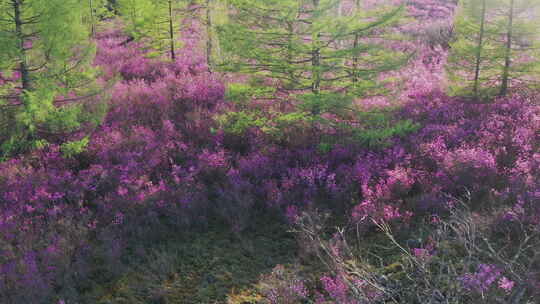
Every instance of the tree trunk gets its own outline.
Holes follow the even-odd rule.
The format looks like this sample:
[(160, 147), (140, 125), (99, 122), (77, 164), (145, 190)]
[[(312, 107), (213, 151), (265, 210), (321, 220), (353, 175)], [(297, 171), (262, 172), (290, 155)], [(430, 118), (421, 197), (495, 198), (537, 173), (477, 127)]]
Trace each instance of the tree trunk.
[(479, 95), (478, 91), (479, 87), (479, 80), (481, 60), (483, 44), (485, 27), (486, 7), (486, 0), (482, 0), (481, 22), (478, 42), (476, 55), (475, 70), (474, 82), (474, 86), (473, 90), (475, 99), (478, 99)]
[(31, 84), (28, 66), (27, 59), (25, 43), (25, 39), (22, 27), (24, 23), (22, 19), (21, 8), (22, 5), (20, 0), (11, 0), (14, 11), (15, 32), (17, 37), (19, 41), (19, 50), (20, 54), (19, 71), (21, 75), (22, 89), (23, 91), (27, 91), (31, 89)]
[(206, 0), (206, 19), (207, 35), (206, 52), (208, 72), (212, 73), (212, 58), (213, 44), (212, 29), (211, 6), (211, 0)]
[(91, 29), (91, 37), (94, 37), (95, 35), (95, 21), (93, 5), (93, 1), (91, 0), (89, 0), (90, 17)]
[(320, 49), (318, 45), (319, 43), (320, 34), (318, 33), (317, 32), (316, 37), (315, 46), (312, 53), (312, 74), (313, 72), (312, 79), (312, 92), (316, 94), (320, 93), (321, 73), (320, 69), (321, 65), (320, 58)]
[(292, 45), (293, 41), (294, 29), (292, 21), (287, 21), (287, 31), (288, 35), (287, 42), (287, 53), (286, 57), (287, 63), (287, 69), (288, 69), (287, 73), (289, 78), (290, 78), (291, 82), (296, 82), (295, 79), (294, 74), (294, 70), (295, 69), (291, 68), (293, 59), (293, 47)]
[(169, 25), (170, 45), (170, 52), (171, 60), (175, 62), (176, 57), (175, 50), (175, 43), (174, 38), (175, 40), (173, 21), (172, 1), (173, 0), (168, 0)]
[(508, 90), (509, 75), (510, 71), (511, 61), (511, 53), (513, 34), (513, 22), (514, 8), (515, 0), (511, 0), (510, 5), (508, 18), (508, 22), (506, 42), (505, 62), (503, 70), (502, 75), (501, 87), (499, 95), (504, 96), (507, 94)]
[[(358, 33), (356, 33), (354, 38), (353, 47), (355, 49), (353, 57), (353, 65), (352, 63), (353, 69), (353, 76), (352, 81), (355, 85), (358, 81), (358, 65), (359, 59), (356, 51), (357, 47), (358, 49), (360, 37)], [(354, 13), (358, 13), (360, 9), (360, 0), (356, 0), (355, 3), (355, 9)]]
[[(321, 58), (320, 51), (320, 39), (321, 35), (319, 31), (318, 33), (313, 33), (313, 37), (314, 41), (313, 40), (312, 61), (312, 87), (311, 89), (313, 93), (318, 94), (320, 93), (321, 73), (320, 66), (321, 68), (320, 56)], [(315, 12), (318, 8), (319, 4), (319, 0), (313, 0), (314, 10)]]

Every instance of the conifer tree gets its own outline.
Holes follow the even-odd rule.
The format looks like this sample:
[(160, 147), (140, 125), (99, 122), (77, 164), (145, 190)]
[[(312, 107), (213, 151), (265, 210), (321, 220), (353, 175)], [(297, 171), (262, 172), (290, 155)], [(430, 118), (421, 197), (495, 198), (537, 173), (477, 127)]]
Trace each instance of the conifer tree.
[(220, 26), (229, 22), (229, 9), (228, 0), (207, 0), (207, 20), (205, 24), (207, 28), (207, 35), (208, 39), (207, 46), (207, 58), (209, 69), (211, 70), (218, 66), (220, 61), (227, 60), (224, 53), (222, 52), (220, 43), (219, 42), (219, 36), (216, 30)]
[(537, 14), (540, 5), (540, 1), (536, 0), (501, 0), (501, 8), (497, 13), (501, 16), (500, 20), (503, 38), (501, 44), (503, 60), (500, 75), (499, 97), (507, 95), (510, 88), (514, 86), (523, 88), (528, 87), (537, 87), (538, 83), (537, 78), (540, 74), (540, 46), (538, 36), (538, 27), (540, 24)]
[(538, 73), (539, 67), (538, 45), (536, 35), (536, 21), (531, 15), (527, 16), (527, 11), (533, 8), (534, 2), (519, 0), (469, 0), (463, 2), (456, 19), (456, 38), (451, 44), (451, 51), (448, 63), (448, 72), (451, 82), (451, 93), (459, 95), (469, 95), (476, 99), (492, 97), (497, 94), (503, 96), (507, 94), (510, 86), (530, 86), (534, 84), (535, 77)]
[(83, 23), (87, 24), (89, 28), (90, 32), (90, 36), (94, 36), (97, 30), (96, 28), (100, 21), (110, 15), (111, 15), (107, 8), (107, 4), (108, 4), (107, 0), (81, 0), (81, 7), (82, 11)]
[(75, 103), (85, 96), (94, 96), (97, 91), (94, 82), (97, 71), (89, 66), (95, 49), (89, 38), (89, 29), (83, 22), (83, 6), (79, 0), (9, 0), (0, 2), (0, 70), (4, 79), (1, 83), (3, 94), (0, 98), (0, 106), (3, 111), (0, 115), (10, 128), (4, 128), (0, 135), (1, 152), (3, 156), (20, 152), (41, 141), (40, 134), (62, 132), (78, 128), (82, 122), (95, 121), (99, 118), (92, 115), (87, 103)]
[(154, 49), (167, 54), (172, 61), (176, 60), (176, 52), (180, 43), (179, 38), (181, 15), (182, 10), (186, 2), (179, 0), (118, 0), (118, 8), (120, 13), (127, 24), (126, 29), (129, 34), (136, 40), (143, 40)]
[(156, 13), (153, 1), (151, 0), (119, 0), (115, 2), (119, 13), (125, 22), (126, 26), (125, 31), (135, 39), (140, 39), (148, 36), (152, 27)]
[(214, 18), (213, 13), (214, 11), (215, 1), (210, 0), (206, 0), (205, 7), (206, 12), (205, 15), (205, 22), (204, 22), (206, 29), (206, 59), (209, 72), (212, 72), (212, 63), (213, 65), (212, 57), (214, 45), (214, 39), (213, 24)]
[(357, 95), (365, 94), (368, 88), (373, 87), (375, 78), (381, 73), (399, 67), (405, 57), (383, 45), (376, 37), (382, 37), (385, 29), (398, 21), (402, 7), (395, 7), (374, 11), (365, 11), (356, 0), (358, 8), (349, 14), (338, 16), (334, 13), (341, 1), (332, 0), (230, 0), (232, 15), (229, 23), (218, 27), (219, 40), (223, 51), (227, 53), (227, 61), (221, 66), (227, 71), (253, 74), (279, 80), (281, 88), (290, 92), (304, 92), (308, 89), (314, 96), (326, 92), (345, 92)]
[[(362, 143), (383, 141), (393, 134), (389, 127), (371, 139), (366, 140), (370, 133), (360, 126), (359, 121), (365, 121), (355, 102), (355, 98), (385, 93), (384, 83), (380, 79), (384, 72), (396, 70), (405, 64), (411, 55), (399, 50), (400, 43), (396, 28), (400, 25), (403, 7), (370, 2), (358, 1), (348, 1), (351, 5), (341, 5), (341, 0), (229, 0), (230, 10), (229, 22), (217, 27), (219, 42), (225, 58), (219, 67), (226, 71), (253, 75), (252, 79), (246, 84), (232, 84), (228, 90), (229, 97), (244, 107), (246, 100), (264, 98), (279, 101), (274, 104), (280, 108), (261, 129), (279, 143), (290, 142), (287, 129), (292, 126), (298, 127), (312, 139), (319, 137), (318, 141), (330, 146), (342, 140)], [(342, 130), (351, 137), (338, 139), (327, 136), (321, 131), (327, 128)], [(400, 131), (414, 126), (410, 125), (400, 125)], [(268, 79), (274, 83), (270, 87)], [(250, 107), (246, 107), (246, 111), (251, 111)], [(277, 89), (280, 94), (274, 94)]]
[(501, 56), (497, 52), (496, 44), (497, 30), (492, 26), (488, 26), (488, 21), (492, 18), (490, 10), (494, 7), (488, 5), (488, 0), (471, 0), (461, 4), (455, 22), (455, 28), (456, 40), (451, 43), (451, 53), (449, 58), (448, 71), (452, 84), (451, 89), (453, 94), (468, 95), (471, 93), (474, 98), (478, 98), (486, 93), (483, 88), (490, 88), (489, 84), (493, 79), (496, 74), (496, 65), (497, 59)]

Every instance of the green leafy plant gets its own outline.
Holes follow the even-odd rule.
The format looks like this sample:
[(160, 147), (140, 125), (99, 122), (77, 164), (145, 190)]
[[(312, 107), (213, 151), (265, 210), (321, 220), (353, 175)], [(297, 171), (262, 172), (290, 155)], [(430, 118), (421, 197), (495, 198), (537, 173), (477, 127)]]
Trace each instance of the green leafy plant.
[(400, 120), (382, 127), (374, 127), (362, 129), (355, 129), (353, 133), (353, 137), (355, 141), (357, 141), (363, 145), (374, 148), (379, 147), (385, 147), (391, 144), (390, 139), (394, 137), (403, 137), (420, 129), (420, 125), (410, 120)]
[(268, 123), (268, 120), (260, 115), (261, 114), (256, 112), (242, 111), (236, 112), (229, 112), (218, 116), (216, 120), (219, 126), (228, 134), (237, 135), (241, 135), (245, 133), (249, 128), (258, 127), (260, 128), (264, 126)]
[[(102, 1), (56, 0), (35, 0), (19, 1), (0, 1), (0, 68), (3, 78), (8, 77), (5, 81), (0, 81), (1, 104), (10, 110), (0, 112), (0, 124), (12, 126), (8, 128), (2, 128), (0, 132), (1, 157), (5, 158), (17, 155), (34, 147), (36, 141), (49, 140), (45, 134), (56, 136), (71, 132), (87, 123), (96, 124), (103, 116), (103, 111), (92, 112), (100, 106), (83, 104), (90, 99), (94, 104), (101, 103), (91, 97), (102, 97), (103, 89), (95, 82), (100, 73), (92, 64), (96, 49), (93, 40), (89, 38), (95, 28), (97, 13), (101, 12)], [(100, 102), (107, 101), (103, 97)]]
[(89, 143), (89, 139), (88, 137), (84, 137), (83, 139), (75, 141), (70, 141), (65, 143), (61, 145), (60, 149), (64, 157), (70, 158), (75, 156), (85, 151)]
[(314, 116), (322, 114), (327, 113), (342, 115), (354, 109), (352, 107), (353, 100), (352, 96), (338, 93), (327, 92), (323, 93), (316, 94), (312, 93), (309, 93), (297, 96), (301, 101), (297, 108), (310, 113)]
[(247, 105), (251, 100), (261, 98), (270, 98), (275, 91), (275, 88), (260, 85), (255, 82), (252, 82), (247, 84), (239, 83), (233, 83), (229, 84), (226, 93), (226, 99), (235, 103), (239, 105)]

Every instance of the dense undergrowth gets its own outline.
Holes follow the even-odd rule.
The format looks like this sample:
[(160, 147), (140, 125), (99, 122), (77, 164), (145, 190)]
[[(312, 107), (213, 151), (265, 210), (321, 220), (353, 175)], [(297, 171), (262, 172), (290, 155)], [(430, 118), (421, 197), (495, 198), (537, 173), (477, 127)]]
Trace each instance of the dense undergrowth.
[[(185, 33), (185, 47), (174, 63), (145, 57), (143, 45), (121, 43), (127, 39), (118, 28), (97, 33), (98, 51), (95, 64), (103, 69), (104, 77), (121, 79), (113, 88), (106, 121), (77, 146), (50, 145), (0, 164), (0, 298), (6, 303), (226, 303), (314, 303), (504, 303), (523, 303), (535, 297), (540, 281), (538, 260), (540, 216), (540, 109), (536, 96), (513, 95), (484, 104), (446, 95), (432, 77), (441, 71), (444, 60), (427, 51), (419, 57), (409, 88), (392, 107), (373, 99), (357, 121), (346, 121), (327, 113), (315, 119), (305, 111), (279, 110), (269, 102), (246, 104), (225, 97), (225, 84), (217, 73), (209, 73), (204, 58), (196, 53), (197, 32)], [(331, 225), (347, 228), (336, 234)], [(287, 235), (286, 226), (298, 232)]]

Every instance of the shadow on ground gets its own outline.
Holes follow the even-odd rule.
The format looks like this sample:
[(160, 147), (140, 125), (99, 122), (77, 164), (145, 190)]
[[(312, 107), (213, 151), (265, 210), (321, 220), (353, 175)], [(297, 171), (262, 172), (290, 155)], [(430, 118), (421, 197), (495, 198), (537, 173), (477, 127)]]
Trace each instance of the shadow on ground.
[(222, 303), (235, 304), (256, 303), (260, 297), (253, 285), (259, 280), (261, 275), (269, 273), (276, 265), (293, 263), (296, 246), (293, 233), (287, 232), (288, 227), (282, 224), (273, 222), (270, 219), (257, 225), (257, 229), (236, 235), (222, 225), (211, 225), (207, 231), (188, 233), (155, 248), (148, 249), (147, 258), (142, 262), (132, 266), (128, 272), (101, 290), (99, 304), (137, 304), (141, 303), (156, 304), (187, 304)]

